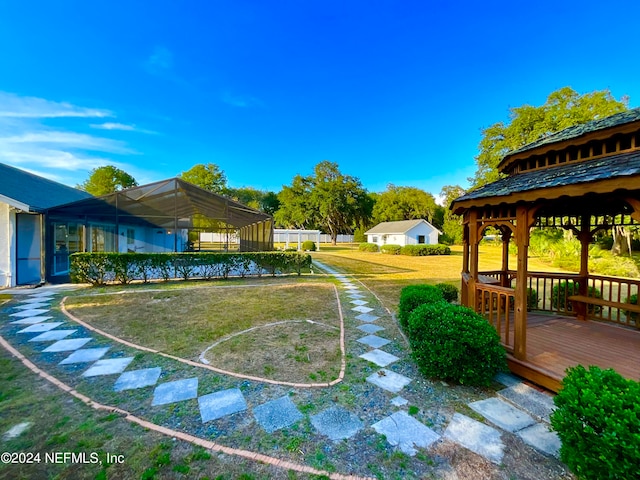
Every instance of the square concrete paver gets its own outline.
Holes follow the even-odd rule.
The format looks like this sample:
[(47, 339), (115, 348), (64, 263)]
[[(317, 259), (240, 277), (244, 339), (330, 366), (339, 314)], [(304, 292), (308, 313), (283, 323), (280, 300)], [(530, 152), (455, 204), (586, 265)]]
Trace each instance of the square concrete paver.
[(78, 331), (74, 329), (72, 330), (58, 330), (48, 331), (41, 334), (30, 339), (29, 342), (33, 342), (50, 341), (60, 340)]
[(387, 442), (393, 446), (397, 446), (403, 453), (412, 456), (417, 453), (416, 447), (427, 448), (441, 437), (438, 434), (420, 422), (403, 411), (399, 411), (372, 425), (372, 428), (376, 430), (379, 434), (385, 435)]
[(29, 309), (13, 313), (8, 316), (12, 317), (21, 318), (37, 316), (48, 312), (49, 311), (48, 307), (47, 309)]
[(537, 423), (532, 426), (519, 431), (516, 434), (527, 444), (547, 454), (559, 457), (559, 453), (561, 445), (561, 441), (556, 432), (551, 432), (545, 424)]
[(81, 349), (77, 350), (70, 355), (59, 363), (59, 365), (71, 364), (80, 363), (93, 362), (99, 359), (106, 354), (110, 347), (97, 347), (95, 348), (85, 349)]
[(154, 391), (152, 406), (162, 405), (195, 398), (197, 397), (198, 377), (164, 383), (158, 386)]
[(360, 306), (368, 304), (369, 302), (362, 300), (351, 300), (350, 303), (357, 306)]
[(29, 298), (20, 299), (19, 302), (25, 304), (35, 304), (43, 302), (47, 302), (51, 300), (51, 298), (49, 297), (27, 297)]
[(397, 393), (403, 389), (408, 384), (413, 380), (405, 376), (386, 369), (382, 369), (375, 372), (366, 379), (369, 382), (377, 386), (393, 393)]
[(270, 433), (289, 426), (304, 418), (303, 414), (299, 411), (288, 395), (282, 397), (265, 403), (253, 408), (253, 413), (256, 420), (264, 430)]
[(11, 324), (25, 325), (29, 325), (38, 323), (43, 322), (52, 318), (51, 316), (32, 316), (34, 317), (23, 318), (19, 320), (11, 322)]
[(369, 346), (373, 348), (379, 348), (390, 343), (390, 340), (379, 337), (375, 335), (368, 335), (357, 339), (358, 342)]
[(157, 382), (161, 373), (161, 367), (155, 367), (153, 368), (149, 368), (129, 371), (124, 373), (115, 381), (114, 390), (115, 392), (126, 390), (142, 388), (148, 386), (155, 385)]
[(17, 310), (39, 309), (43, 307), (49, 307), (49, 304), (45, 303), (27, 303), (29, 304), (19, 305), (15, 307), (13, 307)]
[(385, 329), (383, 327), (370, 323), (366, 323), (356, 327), (360, 330), (366, 333), (372, 334)]
[(378, 349), (374, 349), (360, 356), (360, 357), (373, 363), (381, 367), (384, 367), (400, 359), (398, 357)]
[(484, 457), (496, 464), (500, 464), (502, 460), (504, 452), (504, 445), (501, 439), (501, 435), (499, 431), (484, 424), (456, 412), (444, 433), (444, 437)]
[(333, 441), (336, 441), (352, 437), (364, 426), (363, 422), (354, 414), (340, 407), (332, 407), (310, 417), (311, 423), (321, 434), (326, 436)]
[(345, 283), (344, 282), (343, 286), (345, 289), (350, 290), (358, 290), (359, 288), (359, 287), (353, 284)]
[(60, 340), (54, 343), (42, 351), (48, 353), (53, 353), (69, 351), (76, 350), (80, 348), (93, 339), (87, 337), (83, 337), (85, 338), (80, 338)]
[(553, 397), (537, 390), (523, 383), (520, 383), (510, 387), (499, 391), (498, 395), (506, 399), (526, 411), (531, 415), (548, 423), (550, 422), (550, 415), (556, 408), (553, 402)]
[(361, 313), (368, 313), (372, 311), (373, 311), (373, 309), (369, 307), (362, 306), (358, 306), (353, 308), (350, 310), (355, 311)]
[(397, 407), (403, 406), (407, 404), (408, 404), (408, 400), (400, 396), (396, 396), (391, 400), (391, 404)]
[(469, 407), (483, 416), (492, 423), (505, 430), (513, 433), (517, 431), (530, 426), (535, 423), (534, 419), (528, 414), (497, 398), (494, 397), (479, 401), (470, 403)]
[(48, 331), (53, 329), (63, 324), (63, 322), (51, 322), (47, 323), (37, 323), (29, 326), (17, 332), (18, 333), (40, 333)]
[(212, 393), (198, 398), (199, 407), (203, 423), (217, 419), (227, 415), (239, 412), (247, 409), (247, 405), (243, 395), (239, 389), (229, 389)]
[(352, 292), (346, 295), (352, 299), (361, 299), (365, 297), (365, 295), (361, 293), (357, 292)]
[(96, 362), (87, 370), (81, 375), (84, 377), (89, 377), (115, 374), (123, 372), (132, 361), (134, 357), (127, 357), (123, 358), (119, 358), (100, 360)]
[(374, 322), (380, 318), (380, 317), (368, 313), (364, 313), (362, 314), (355, 317), (355, 318), (363, 322), (370, 323)]

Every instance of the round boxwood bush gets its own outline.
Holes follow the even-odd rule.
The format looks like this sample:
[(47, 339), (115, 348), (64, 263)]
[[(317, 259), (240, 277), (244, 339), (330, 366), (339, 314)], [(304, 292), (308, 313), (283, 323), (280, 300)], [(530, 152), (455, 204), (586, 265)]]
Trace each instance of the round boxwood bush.
[(418, 285), (411, 285), (403, 288), (401, 291), (398, 310), (398, 320), (402, 328), (406, 330), (408, 325), (408, 320), (409, 316), (414, 309), (423, 304), (428, 303), (438, 302), (443, 300), (443, 294), (441, 290), (435, 286), (424, 284)]
[(457, 301), (458, 297), (458, 288), (454, 285), (446, 283), (439, 283), (434, 286), (441, 290), (444, 300), (450, 303)]
[(640, 383), (626, 379), (612, 369), (604, 370), (591, 365), (588, 370), (579, 365), (568, 370), (563, 382), (563, 388), (554, 399), (557, 409), (551, 414), (551, 426), (557, 433), (562, 443), (560, 454), (561, 458), (579, 478), (587, 480), (639, 478), (640, 452)]
[(307, 240), (302, 243), (302, 250), (305, 251), (316, 251), (316, 245), (313, 241), (309, 240)]
[(506, 369), (506, 353), (500, 342), (500, 338), (494, 328), (482, 317), (470, 309), (442, 301), (418, 306), (410, 315), (408, 322), (408, 334), (413, 356), (421, 372), (426, 376), (473, 386), (488, 386), (497, 373)]
[[(564, 306), (566, 298), (572, 295), (577, 295), (579, 292), (579, 282), (570, 280), (560, 282), (552, 287), (551, 299), (552, 307), (558, 309)], [(601, 291), (595, 288), (590, 286), (588, 288), (588, 297), (601, 298)], [(597, 305), (588, 305), (588, 313), (600, 312), (601, 307)], [(567, 311), (573, 311), (573, 307), (572, 302), (566, 301)]]

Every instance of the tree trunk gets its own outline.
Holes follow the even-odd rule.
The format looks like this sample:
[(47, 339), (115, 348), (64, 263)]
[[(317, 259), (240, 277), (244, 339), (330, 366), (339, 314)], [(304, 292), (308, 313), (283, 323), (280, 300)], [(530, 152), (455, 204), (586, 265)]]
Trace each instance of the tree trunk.
[(631, 232), (623, 226), (615, 226), (612, 228), (613, 242), (611, 253), (614, 255), (620, 256), (626, 254), (631, 255)]

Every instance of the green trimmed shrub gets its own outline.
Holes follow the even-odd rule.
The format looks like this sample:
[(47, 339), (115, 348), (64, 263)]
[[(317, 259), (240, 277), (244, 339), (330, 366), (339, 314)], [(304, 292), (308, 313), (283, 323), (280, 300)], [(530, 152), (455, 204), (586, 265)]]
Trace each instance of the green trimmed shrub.
[(557, 433), (562, 443), (560, 454), (561, 458), (578, 477), (586, 480), (638, 478), (640, 457), (640, 383), (626, 379), (612, 369), (603, 370), (591, 365), (588, 370), (579, 365), (567, 370), (567, 374), (563, 381), (563, 388), (553, 400), (557, 408), (551, 415), (551, 426)]
[(301, 247), (303, 251), (316, 251), (316, 245), (313, 241), (309, 240), (307, 240), (303, 242)]
[(153, 279), (161, 279), (165, 281), (177, 277), (186, 280), (198, 278), (203, 279), (221, 278), (225, 279), (230, 275), (240, 276), (253, 275), (261, 276), (265, 272), (272, 275), (295, 272), (300, 275), (303, 269), (311, 267), (311, 256), (307, 254), (287, 252), (197, 252), (191, 253), (75, 253), (70, 256), (70, 276), (73, 283), (89, 283), (93, 285), (101, 285), (115, 282), (125, 284), (135, 280), (147, 282)]
[[(533, 310), (537, 308), (539, 301), (537, 290), (532, 288), (527, 288), (527, 311)], [(511, 296), (509, 303), (512, 310), (514, 309), (515, 305), (515, 300)]]
[(439, 302), (443, 300), (443, 291), (432, 285), (422, 284), (420, 285), (411, 285), (403, 288), (401, 291), (398, 310), (398, 320), (402, 328), (406, 330), (408, 326), (408, 320), (409, 316), (414, 309), (423, 304), (428, 303)]
[(496, 373), (506, 370), (506, 353), (494, 328), (482, 317), (469, 308), (440, 301), (419, 306), (410, 314), (408, 322), (408, 334), (413, 356), (421, 372), (428, 377), (457, 382), (461, 384), (477, 386), (489, 386)]
[[(560, 282), (552, 287), (551, 302), (553, 308), (559, 309), (564, 306), (566, 298), (572, 295), (577, 295), (579, 292), (579, 282), (571, 280)], [(588, 288), (588, 296), (595, 298), (602, 298), (600, 290), (590, 286)], [(597, 305), (588, 305), (588, 313), (600, 312), (601, 307)], [(572, 302), (566, 300), (567, 311), (573, 311), (573, 307)]]
[(450, 303), (457, 301), (458, 297), (458, 288), (454, 285), (446, 283), (439, 283), (434, 286), (441, 290), (444, 300)]
[(379, 248), (377, 244), (364, 242), (359, 244), (359, 251), (372, 252), (378, 252)]
[(384, 254), (399, 255), (402, 247), (400, 245), (394, 244), (387, 244), (380, 247), (380, 251)]
[[(624, 310), (624, 314), (630, 319), (636, 322), (637, 324), (639, 314), (636, 312), (631, 311), (627, 310)], [(638, 294), (633, 294), (624, 300), (625, 303), (633, 304), (634, 305), (638, 305)]]
[(401, 248), (400, 254), (404, 255), (415, 256), (443, 255), (450, 255), (451, 251), (449, 247), (445, 245), (437, 244), (433, 245), (429, 244), (419, 244), (415, 245), (406, 245)]

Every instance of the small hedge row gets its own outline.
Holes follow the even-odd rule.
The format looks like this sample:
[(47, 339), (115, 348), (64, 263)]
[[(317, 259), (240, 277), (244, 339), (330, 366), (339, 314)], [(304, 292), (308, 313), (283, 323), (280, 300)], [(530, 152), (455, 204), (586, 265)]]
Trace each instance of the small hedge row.
[(551, 426), (557, 433), (562, 443), (560, 451), (561, 458), (579, 478), (587, 480), (639, 478), (640, 456), (640, 383), (626, 379), (612, 369), (604, 370), (591, 365), (588, 370), (580, 365), (567, 370), (567, 374), (563, 381), (563, 388), (554, 399), (557, 409), (551, 414)]
[(232, 276), (239, 276), (288, 273), (296, 272), (300, 276), (302, 269), (311, 267), (311, 255), (292, 252), (245, 252), (241, 253), (205, 252), (191, 253), (76, 253), (70, 256), (70, 280), (75, 283), (88, 283), (95, 285), (114, 283), (126, 284), (137, 279), (146, 283), (153, 279), (160, 279), (167, 281), (172, 278), (180, 278), (186, 280), (198, 278), (207, 280)]
[(377, 252), (379, 251), (384, 254), (415, 256), (446, 255), (450, 255), (451, 251), (448, 246), (440, 244), (423, 244), (402, 246), (394, 244), (386, 244), (380, 247), (376, 244), (372, 243), (362, 243), (358, 246), (360, 251), (371, 252)]
[(407, 334), (412, 348), (412, 354), (421, 372), (427, 376), (472, 385), (489, 385), (497, 372), (506, 369), (506, 355), (496, 331), (485, 319), (468, 308), (447, 303), (458, 299), (458, 289), (453, 285), (441, 283), (436, 285), (414, 285), (403, 288), (400, 299), (398, 315), (399, 323)]

